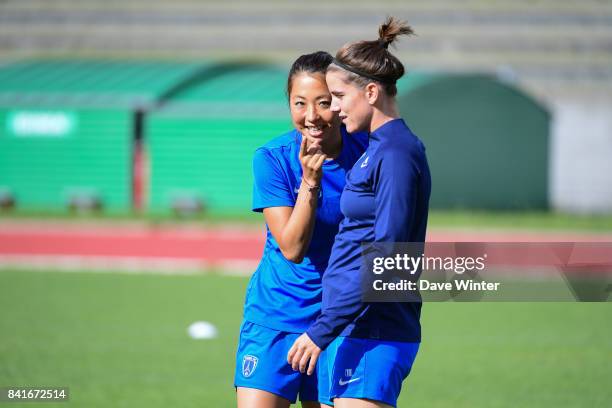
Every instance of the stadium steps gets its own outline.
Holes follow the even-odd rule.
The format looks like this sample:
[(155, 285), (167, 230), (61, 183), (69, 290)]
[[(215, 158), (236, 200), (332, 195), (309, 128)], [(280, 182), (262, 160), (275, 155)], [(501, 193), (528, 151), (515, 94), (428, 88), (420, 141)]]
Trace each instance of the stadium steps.
[(76, 53), (149, 54), (179, 57), (195, 57), (217, 54), (244, 53), (291, 57), (298, 50), (309, 50), (315, 48), (333, 49), (354, 38), (372, 38), (377, 25), (386, 14), (393, 14), (411, 21), (419, 34), (418, 39), (401, 46), (399, 52), (411, 55), (421, 65), (486, 65), (488, 60), (523, 66), (548, 64), (551, 69), (583, 59), (596, 69), (610, 65), (612, 58), (612, 6), (592, 1), (570, 1), (562, 4), (552, 1), (543, 1), (529, 6), (527, 2), (516, 2), (434, 1), (423, 4), (390, 2), (383, 7), (377, 2), (356, 2), (347, 11), (343, 5), (317, 1), (306, 4), (292, 2), (226, 2), (222, 4), (202, 2), (88, 1), (45, 1), (19, 0), (0, 3), (0, 55), (8, 57), (25, 53)]
[(0, 3), (0, 62), (31, 56), (52, 56), (185, 59), (252, 57), (271, 59), (287, 64), (299, 53), (317, 49), (334, 50), (349, 40), (375, 38), (377, 25), (389, 14), (408, 20), (415, 28), (419, 37), (399, 42), (396, 53), (412, 69), (432, 69), (450, 71), (475, 71), (498, 72), (511, 79), (520, 78), (523, 84), (543, 94), (569, 89), (574, 93), (609, 92), (612, 88), (612, 3), (594, 0), (558, 2), (554, 0), (528, 1), (445, 0), (419, 1), (356, 1), (349, 3), (314, 0), (307, 3), (276, 0), (219, 2), (184, 0), (170, 2), (137, 0), (55, 0), (9, 0)]

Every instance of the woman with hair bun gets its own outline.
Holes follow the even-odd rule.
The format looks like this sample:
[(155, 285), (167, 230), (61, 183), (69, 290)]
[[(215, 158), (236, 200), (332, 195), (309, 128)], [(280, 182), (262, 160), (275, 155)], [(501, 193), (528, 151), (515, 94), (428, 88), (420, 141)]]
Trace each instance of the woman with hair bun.
[(421, 302), (366, 303), (361, 301), (360, 270), (362, 262), (362, 243), (407, 242), (425, 242), (431, 179), (424, 146), (399, 116), (395, 96), (397, 92), (396, 81), (405, 74), (403, 65), (387, 48), (401, 35), (411, 35), (414, 31), (405, 23), (389, 17), (379, 28), (379, 39), (371, 41), (360, 41), (347, 44), (339, 50), (327, 70), (326, 79), (332, 98), (332, 110), (338, 113), (348, 132), (369, 132), (369, 147), (348, 174), (340, 205), (344, 217), (334, 244), (328, 267), (324, 273), (322, 311), (313, 324), (296, 340), (286, 357), (294, 370), (313, 373), (321, 350), (327, 350), (321, 361), (328, 378), (329, 394), (320, 397), (320, 401), (333, 400), (335, 407), (381, 407), (396, 406), (402, 383), (410, 371), (421, 341), (420, 318)]
[(241, 328), (236, 360), (234, 385), (237, 389), (237, 408), (283, 408), (300, 399), (304, 408), (320, 408), (317, 376), (294, 372), (285, 362), (286, 354), (296, 338), (307, 329), (321, 310), (322, 278), (342, 216), (339, 206), (340, 195), (345, 184), (346, 173), (366, 149), (367, 137), (366, 133), (349, 135), (336, 114), (331, 109), (331, 96), (325, 82), (326, 69), (333, 59), (327, 52), (320, 51), (301, 56), (294, 62), (288, 74), (287, 93), (294, 129), (270, 141), (255, 151), (253, 162), (254, 182), (252, 211), (263, 212), (266, 224), (266, 242), (261, 260), (249, 283), (244, 306), (244, 318)]

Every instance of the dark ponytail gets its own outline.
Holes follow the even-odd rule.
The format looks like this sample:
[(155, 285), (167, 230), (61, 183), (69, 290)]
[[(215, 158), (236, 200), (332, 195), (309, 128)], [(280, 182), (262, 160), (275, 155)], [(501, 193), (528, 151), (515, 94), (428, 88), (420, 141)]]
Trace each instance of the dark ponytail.
[(404, 75), (404, 67), (397, 57), (388, 51), (388, 47), (395, 42), (400, 35), (415, 35), (414, 31), (408, 24), (389, 16), (379, 28), (379, 39), (372, 41), (359, 41), (346, 44), (337, 52), (335, 59), (329, 68), (330, 70), (341, 69), (347, 71), (349, 81), (364, 86), (373, 81), (377, 81), (382, 85), (389, 96), (395, 96), (397, 92), (396, 81)]
[(333, 57), (328, 53), (324, 51), (318, 51), (313, 53), (302, 55), (295, 60), (289, 72), (287, 82), (287, 98), (290, 95), (292, 87), (293, 78), (298, 74), (303, 72), (312, 73), (318, 73), (325, 74), (328, 67), (333, 60)]

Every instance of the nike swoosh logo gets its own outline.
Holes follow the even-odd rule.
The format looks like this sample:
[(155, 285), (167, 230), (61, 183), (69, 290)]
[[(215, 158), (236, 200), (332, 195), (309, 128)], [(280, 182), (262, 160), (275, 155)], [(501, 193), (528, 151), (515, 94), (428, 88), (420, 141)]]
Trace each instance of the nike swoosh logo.
[(352, 379), (345, 381), (344, 382), (341, 378), (339, 381), (339, 385), (342, 386), (343, 386), (352, 382), (354, 382), (361, 379), (360, 378), (360, 377)]

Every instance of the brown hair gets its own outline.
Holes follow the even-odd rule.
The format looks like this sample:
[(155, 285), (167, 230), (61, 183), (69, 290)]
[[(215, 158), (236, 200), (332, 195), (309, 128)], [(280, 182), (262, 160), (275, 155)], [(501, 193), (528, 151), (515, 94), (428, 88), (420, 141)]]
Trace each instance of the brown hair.
[(345, 70), (348, 75), (348, 81), (353, 82), (363, 87), (374, 80), (382, 85), (389, 96), (397, 95), (396, 81), (404, 75), (404, 67), (397, 57), (389, 52), (388, 46), (394, 43), (399, 35), (415, 35), (413, 29), (405, 22), (392, 17), (387, 17), (386, 21), (379, 27), (379, 39), (371, 41), (358, 41), (345, 44), (336, 54), (334, 62), (329, 66), (328, 70)]

